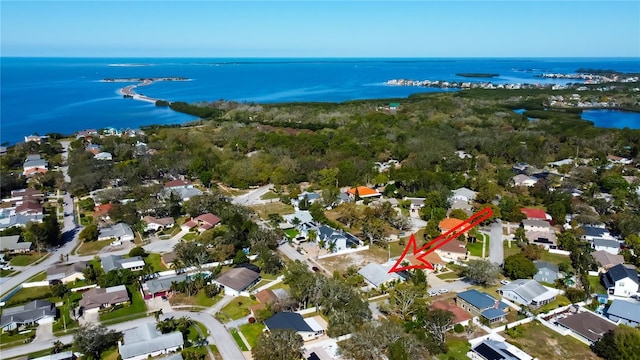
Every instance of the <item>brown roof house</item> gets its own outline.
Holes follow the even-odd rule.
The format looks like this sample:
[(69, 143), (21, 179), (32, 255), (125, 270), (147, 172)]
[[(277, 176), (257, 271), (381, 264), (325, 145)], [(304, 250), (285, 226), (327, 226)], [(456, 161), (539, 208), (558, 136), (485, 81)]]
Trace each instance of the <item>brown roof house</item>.
[(60, 282), (66, 284), (73, 282), (77, 280), (84, 280), (85, 278), (83, 272), (87, 267), (87, 262), (80, 261), (75, 263), (69, 264), (57, 264), (47, 269), (47, 275), (46, 280), (51, 283)]
[(107, 308), (118, 305), (124, 304), (130, 301), (130, 298), (126, 288), (124, 285), (115, 286), (106, 288), (93, 288), (83, 293), (83, 296), (79, 303), (83, 313), (96, 313), (101, 309)]
[(452, 321), (452, 329), (453, 325), (460, 324), (464, 326), (467, 326), (472, 317), (470, 314), (460, 307), (456, 305), (455, 301), (438, 300), (440, 301), (434, 301), (431, 305), (431, 309), (438, 309), (442, 310), (449, 311), (453, 313), (454, 317)]
[(585, 342), (592, 344), (599, 340), (605, 333), (616, 328), (618, 325), (604, 318), (587, 311), (568, 316), (557, 321), (556, 324), (570, 330)]
[(259, 311), (263, 309), (269, 304), (273, 304), (278, 298), (274, 292), (270, 289), (264, 289), (254, 294), (259, 303), (254, 305), (250, 308), (252, 316), (256, 316)]
[(168, 229), (174, 226), (175, 222), (173, 218), (171, 217), (160, 218), (156, 218), (151, 216), (146, 216), (141, 219), (146, 224), (145, 231), (156, 231), (164, 229)]
[(217, 278), (215, 282), (224, 287), (226, 295), (238, 296), (248, 288), (260, 280), (260, 274), (247, 268), (241, 267), (233, 268), (227, 271)]
[(182, 230), (189, 230), (196, 227), (199, 232), (203, 232), (209, 229), (214, 227), (220, 223), (221, 219), (217, 216), (211, 213), (207, 213), (199, 216), (188, 221), (181, 225)]
[(170, 252), (161, 255), (161, 263), (167, 268), (171, 268), (173, 263), (177, 257), (177, 253), (175, 252)]
[(434, 252), (438, 254), (442, 260), (446, 261), (450, 261), (465, 260), (467, 256), (466, 244), (463, 242), (456, 239), (444, 243), (444, 245), (434, 251)]

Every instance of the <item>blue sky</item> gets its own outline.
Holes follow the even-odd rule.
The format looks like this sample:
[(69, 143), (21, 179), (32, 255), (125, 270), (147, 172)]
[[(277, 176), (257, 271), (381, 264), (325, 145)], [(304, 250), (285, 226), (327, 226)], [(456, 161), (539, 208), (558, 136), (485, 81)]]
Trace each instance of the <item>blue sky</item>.
[(0, 0), (0, 50), (2, 56), (173, 57), (634, 57), (640, 56), (640, 1), (409, 1), (284, 1), (280, 2), (220, 1), (14, 1)]

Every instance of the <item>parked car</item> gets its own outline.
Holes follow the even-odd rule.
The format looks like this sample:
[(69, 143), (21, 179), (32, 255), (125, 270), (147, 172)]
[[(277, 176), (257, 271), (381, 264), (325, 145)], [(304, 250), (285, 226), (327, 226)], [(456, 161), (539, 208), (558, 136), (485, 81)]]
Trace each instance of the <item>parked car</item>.
[(449, 292), (449, 290), (447, 289), (440, 289), (439, 292), (440, 294), (444, 294)]
[(7, 265), (4, 266), (3, 265), (1, 269), (4, 270), (12, 270), (14, 269), (13, 266)]
[(428, 295), (434, 297), (432, 296), (437, 296), (438, 294), (438, 292), (434, 291), (430, 291), (429, 290)]

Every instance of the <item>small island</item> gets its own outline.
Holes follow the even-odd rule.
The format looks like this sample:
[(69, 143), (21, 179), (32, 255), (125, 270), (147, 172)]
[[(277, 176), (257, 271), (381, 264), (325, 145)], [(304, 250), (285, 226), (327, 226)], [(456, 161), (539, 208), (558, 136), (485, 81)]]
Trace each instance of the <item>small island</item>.
[(500, 76), (499, 74), (489, 73), (457, 73), (456, 76), (471, 78), (491, 78)]
[(190, 81), (191, 79), (183, 77), (159, 77), (145, 78), (139, 77), (141, 78), (106, 78), (101, 81), (104, 82), (138, 82), (138, 84), (125, 86), (125, 87), (118, 90), (118, 93), (122, 95), (125, 98), (129, 98), (146, 102), (157, 103), (160, 99), (151, 98), (142, 94), (138, 94), (134, 91), (137, 87), (146, 86), (158, 81)]
[(192, 79), (181, 77), (160, 77), (144, 78), (140, 77), (138, 78), (105, 78), (101, 81), (106, 82), (149, 82), (162, 81), (188, 81)]

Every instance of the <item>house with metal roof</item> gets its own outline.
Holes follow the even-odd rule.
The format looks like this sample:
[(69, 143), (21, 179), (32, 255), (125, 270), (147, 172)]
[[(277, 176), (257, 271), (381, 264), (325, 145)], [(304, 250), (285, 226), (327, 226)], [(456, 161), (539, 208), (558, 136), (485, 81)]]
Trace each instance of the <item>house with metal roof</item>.
[(163, 354), (167, 354), (179, 351), (184, 345), (182, 333), (178, 331), (170, 333), (164, 334), (157, 330), (155, 322), (150, 322), (128, 330), (123, 331), (123, 342), (119, 342), (118, 346), (120, 354), (123, 360), (142, 360), (151, 357), (155, 357)]
[(245, 267), (239, 267), (230, 269), (215, 279), (215, 282), (224, 287), (225, 295), (239, 296), (239, 295), (248, 288), (259, 281), (261, 277), (259, 273)]
[(133, 271), (138, 271), (142, 270), (145, 264), (143, 258), (139, 256), (125, 258), (121, 255), (108, 255), (101, 258), (101, 261), (104, 272), (106, 273), (113, 270), (126, 269)]
[(320, 336), (324, 333), (324, 329), (312, 318), (304, 319), (302, 315), (294, 312), (279, 312), (264, 321), (265, 327), (268, 331), (279, 330), (292, 330), (301, 336), (304, 341), (312, 340)]
[(393, 265), (393, 263), (378, 264), (376, 263), (369, 263), (358, 271), (359, 274), (362, 275), (370, 287), (377, 288), (384, 284), (391, 284), (389, 283), (404, 281), (405, 279), (400, 276), (397, 272), (393, 272), (389, 273), (389, 271)]
[(480, 292), (474, 289), (466, 291), (457, 294), (456, 300), (456, 304), (470, 313), (475, 316), (480, 316), (486, 319), (491, 323), (499, 322), (506, 320), (506, 315), (505, 310), (508, 310), (508, 305), (502, 302), (488, 294)]
[(108, 227), (100, 228), (99, 233), (98, 240), (102, 240), (113, 239), (119, 242), (124, 242), (126, 241), (133, 242), (135, 237), (133, 232), (131, 228), (127, 224), (123, 223), (119, 223)]
[(616, 240), (604, 226), (581, 226), (580, 228), (583, 232), (582, 239), (592, 242), (593, 240), (598, 238), (603, 239)]
[(100, 309), (107, 308), (118, 305), (124, 304), (130, 301), (129, 294), (124, 284), (106, 288), (94, 288), (84, 292), (80, 301), (79, 304), (83, 312), (90, 313), (97, 313)]
[(75, 263), (69, 264), (58, 264), (54, 265), (46, 270), (47, 275), (46, 280), (50, 282), (60, 282), (66, 284), (73, 282), (77, 280), (84, 280), (84, 276), (83, 272), (87, 267), (88, 262), (80, 261)]
[(167, 276), (151, 279), (145, 282), (142, 286), (145, 301), (151, 298), (171, 294), (171, 287), (172, 283), (179, 283), (187, 281), (187, 274), (180, 274), (178, 275), (173, 275)]
[(0, 252), (19, 253), (25, 253), (30, 251), (32, 247), (32, 242), (21, 242), (21, 235), (13, 235), (11, 236), (0, 236)]
[(596, 251), (605, 251), (611, 254), (615, 255), (619, 254), (620, 250), (620, 243), (616, 240), (612, 240), (599, 238), (595, 238), (592, 243), (592, 248)]
[(508, 284), (498, 288), (498, 291), (503, 297), (516, 302), (522, 305), (528, 305), (534, 307), (539, 307), (554, 301), (558, 293), (558, 291), (554, 289), (544, 287), (535, 280), (529, 279), (519, 279), (513, 281)]
[(452, 191), (452, 195), (448, 201), (452, 202), (456, 200), (467, 202), (474, 201), (477, 195), (477, 192), (473, 191), (472, 190), (465, 187), (461, 187)]
[(544, 282), (550, 284), (554, 284), (555, 280), (561, 277), (561, 275), (558, 266), (554, 264), (544, 261), (538, 260), (533, 262), (538, 272), (534, 275), (533, 279), (539, 282)]
[(609, 269), (606, 273), (602, 274), (602, 280), (606, 289), (610, 295), (625, 297), (629, 297), (638, 293), (640, 281), (639, 282), (637, 271), (632, 265), (625, 266), (624, 264), (619, 264)]
[(606, 313), (609, 319), (619, 324), (622, 324), (634, 327), (638, 327), (640, 324), (640, 303), (621, 300), (615, 299), (606, 311)]
[(29, 303), (14, 307), (3, 309), (0, 319), (0, 328), (3, 331), (8, 331), (16, 329), (22, 325), (51, 323), (54, 321), (57, 314), (57, 309), (52, 303), (46, 300), (34, 300)]

